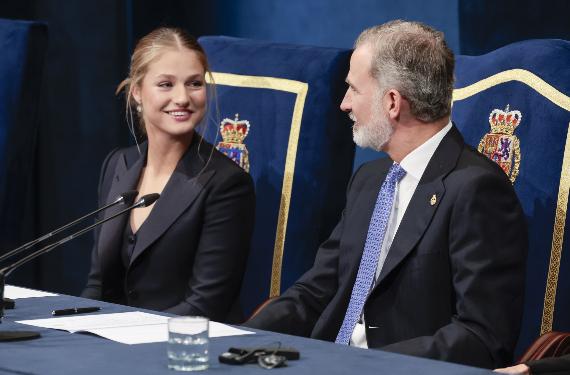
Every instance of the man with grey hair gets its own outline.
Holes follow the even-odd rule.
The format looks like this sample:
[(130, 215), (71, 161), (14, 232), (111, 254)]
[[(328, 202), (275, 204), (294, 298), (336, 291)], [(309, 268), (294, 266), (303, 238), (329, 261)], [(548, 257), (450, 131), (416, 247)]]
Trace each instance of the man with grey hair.
[(364, 31), (356, 41), (347, 78), (348, 90), (340, 106), (353, 121), (354, 140), (358, 145), (383, 151), (390, 157), (363, 164), (349, 183), (346, 206), (340, 222), (318, 251), (314, 266), (280, 297), (270, 303), (248, 322), (247, 326), (333, 341), (341, 344), (378, 349), (489, 368), (510, 364), (519, 331), (523, 304), (527, 235), (523, 212), (509, 180), (498, 166), (466, 145), (450, 119), (453, 84), (454, 57), (440, 32), (418, 22), (393, 21)]

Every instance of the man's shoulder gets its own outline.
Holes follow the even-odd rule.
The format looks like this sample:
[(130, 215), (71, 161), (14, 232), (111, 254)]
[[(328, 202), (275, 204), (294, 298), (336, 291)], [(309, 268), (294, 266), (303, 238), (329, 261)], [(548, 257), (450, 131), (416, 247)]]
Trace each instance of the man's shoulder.
[(466, 177), (468, 176), (493, 175), (498, 177), (506, 182), (508, 181), (508, 177), (498, 164), (491, 160), (489, 158), (482, 154), (472, 147), (466, 144), (463, 149), (459, 157), (455, 171), (460, 173)]

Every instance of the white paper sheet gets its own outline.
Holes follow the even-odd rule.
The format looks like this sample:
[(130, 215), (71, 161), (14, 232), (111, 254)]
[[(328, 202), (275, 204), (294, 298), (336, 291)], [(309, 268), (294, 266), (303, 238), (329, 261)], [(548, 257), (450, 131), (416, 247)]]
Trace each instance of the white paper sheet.
[(217, 322), (210, 321), (209, 332), (209, 337), (213, 337), (236, 336), (252, 334), (256, 334), (254, 332), (236, 328)]
[(38, 297), (57, 296), (57, 294), (36, 290), (15, 286), (9, 285), (5, 285), (4, 294), (5, 297), (12, 299), (29, 298)]
[[(136, 344), (168, 341), (168, 336), (167, 321), (168, 317), (136, 311), (132, 312), (75, 316), (44, 319), (17, 321), (17, 323), (25, 324), (39, 327), (56, 329), (68, 331), (72, 333), (77, 332), (89, 332), (114, 341), (126, 344)], [(210, 322), (210, 326), (209, 337), (233, 336), (249, 334), (253, 334), (253, 332), (243, 330), (232, 327), (216, 322)]]

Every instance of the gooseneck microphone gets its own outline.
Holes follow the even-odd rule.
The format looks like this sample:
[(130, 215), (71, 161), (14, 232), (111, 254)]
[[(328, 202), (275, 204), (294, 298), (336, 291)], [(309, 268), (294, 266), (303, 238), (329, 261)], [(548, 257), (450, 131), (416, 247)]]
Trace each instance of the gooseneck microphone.
[(143, 196), (135, 203), (129, 207), (120, 211), (117, 213), (99, 221), (56, 242), (46, 246), (13, 263), (10, 265), (0, 269), (0, 274), (3, 274), (5, 278), (10, 275), (13, 271), (22, 265), (48, 252), (61, 245), (87, 232), (104, 223), (128, 212), (135, 208), (151, 206), (160, 196), (158, 193), (151, 193)]
[(138, 194), (138, 191), (134, 190), (130, 190), (125, 192), (117, 197), (117, 199), (111, 203), (101, 207), (96, 210), (85, 215), (55, 230), (41, 236), (40, 237), (29, 242), (0, 256), (0, 262), (29, 249), (38, 243), (44, 241), (78, 223), (100, 212), (119, 204), (131, 205)]
[[(128, 212), (136, 208), (150, 206), (161, 196), (157, 193), (151, 193), (143, 196), (135, 203), (127, 208), (120, 211), (64, 238), (54, 243), (48, 245), (1, 269), (0, 270), (0, 302), (4, 296), (5, 278), (11, 274), (15, 270), (24, 264), (40, 256), (49, 252), (59, 246), (87, 232), (104, 223)], [(0, 331), (0, 341), (13, 340), (21, 340), (39, 337), (38, 333), (23, 331), (14, 331), (10, 332), (4, 331)], [(0, 304), (0, 323), (4, 313), (4, 309), (3, 304)]]
[[(63, 226), (25, 244), (4, 254), (0, 255), (0, 263), (5, 260), (29, 249), (40, 242), (44, 241), (59, 233), (84, 220), (85, 219), (97, 214), (102, 211), (119, 204), (131, 205), (138, 194), (138, 191), (134, 190), (130, 190), (125, 192), (117, 197), (112, 203), (106, 205)], [(0, 304), (3, 304), (4, 308), (11, 309), (15, 307), (14, 301), (6, 298), (0, 299)]]

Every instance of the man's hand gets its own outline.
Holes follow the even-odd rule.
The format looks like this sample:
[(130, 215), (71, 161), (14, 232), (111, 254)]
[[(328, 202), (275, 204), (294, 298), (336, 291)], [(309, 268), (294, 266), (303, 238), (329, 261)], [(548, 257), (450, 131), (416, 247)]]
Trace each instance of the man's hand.
[(500, 373), (508, 374), (523, 375), (528, 375), (530, 374), (530, 370), (528, 366), (524, 364), (520, 364), (518, 365), (505, 368), (496, 369), (493, 371)]

